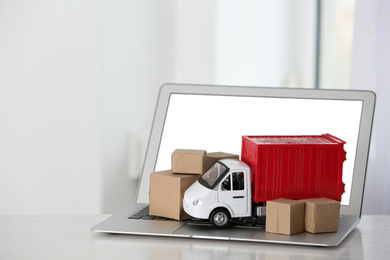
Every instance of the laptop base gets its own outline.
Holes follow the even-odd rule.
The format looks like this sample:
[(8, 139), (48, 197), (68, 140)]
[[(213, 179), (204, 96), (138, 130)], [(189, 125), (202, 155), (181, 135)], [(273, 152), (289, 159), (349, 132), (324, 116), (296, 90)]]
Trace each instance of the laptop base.
[(269, 243), (330, 247), (339, 245), (343, 240), (356, 226), (359, 222), (359, 218), (354, 216), (341, 216), (339, 222), (339, 232), (333, 233), (313, 234), (305, 232), (289, 236), (279, 234), (267, 233), (264, 228), (258, 227), (237, 227), (233, 226), (223, 229), (218, 229), (214, 228), (210, 225), (201, 225), (194, 223), (189, 223), (182, 221), (136, 220), (128, 218), (130, 216), (146, 206), (148, 204), (134, 204), (115, 214), (91, 229), (92, 231), (104, 233), (159, 236), (172, 237), (202, 239), (222, 240)]

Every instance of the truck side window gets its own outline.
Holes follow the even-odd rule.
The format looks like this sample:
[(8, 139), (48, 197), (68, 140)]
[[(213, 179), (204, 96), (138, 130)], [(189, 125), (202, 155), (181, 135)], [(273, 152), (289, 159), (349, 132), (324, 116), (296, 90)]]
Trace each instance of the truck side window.
[(223, 180), (222, 185), (222, 190), (225, 191), (230, 191), (231, 189), (231, 179), (230, 174)]
[(234, 172), (233, 174), (232, 172), (233, 182), (233, 190), (244, 190), (244, 173), (242, 172)]

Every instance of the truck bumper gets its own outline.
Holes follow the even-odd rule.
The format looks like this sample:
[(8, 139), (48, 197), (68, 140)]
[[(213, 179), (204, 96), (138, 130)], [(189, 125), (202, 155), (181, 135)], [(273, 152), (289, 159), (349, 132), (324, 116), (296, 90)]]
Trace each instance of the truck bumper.
[(189, 215), (194, 218), (203, 219), (208, 219), (209, 215), (207, 214), (205, 214), (199, 210), (200, 208), (199, 206), (195, 206), (190, 202), (189, 202), (184, 199), (183, 200), (183, 208), (185, 212)]

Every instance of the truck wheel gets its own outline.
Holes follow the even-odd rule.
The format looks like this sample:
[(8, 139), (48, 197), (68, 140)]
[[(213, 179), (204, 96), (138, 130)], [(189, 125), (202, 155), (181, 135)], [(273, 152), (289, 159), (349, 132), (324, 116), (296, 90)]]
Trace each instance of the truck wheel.
[(230, 220), (230, 214), (227, 210), (222, 208), (218, 208), (213, 211), (210, 217), (210, 221), (214, 227), (220, 228), (224, 228), (225, 227), (229, 224)]

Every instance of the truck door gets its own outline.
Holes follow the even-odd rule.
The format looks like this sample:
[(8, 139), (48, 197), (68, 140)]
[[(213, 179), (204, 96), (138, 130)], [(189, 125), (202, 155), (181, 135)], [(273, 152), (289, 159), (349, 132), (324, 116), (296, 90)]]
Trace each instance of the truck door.
[(244, 172), (238, 172), (232, 172), (227, 175), (219, 185), (218, 192), (218, 198), (220, 203), (225, 203), (229, 205), (232, 209), (235, 215), (241, 215), (247, 213), (248, 209), (247, 194), (246, 180), (247, 176)]

